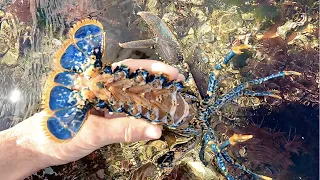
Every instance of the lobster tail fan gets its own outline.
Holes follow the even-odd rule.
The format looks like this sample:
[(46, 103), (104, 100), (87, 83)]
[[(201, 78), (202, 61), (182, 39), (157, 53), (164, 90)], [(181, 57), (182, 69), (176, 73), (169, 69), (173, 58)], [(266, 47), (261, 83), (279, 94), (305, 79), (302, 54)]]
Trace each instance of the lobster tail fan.
[[(49, 90), (51, 91), (45, 95), (48, 100), (46, 105), (47, 109), (47, 116), (44, 120), (43, 126), (45, 129), (46, 134), (47, 134), (54, 139), (58, 140), (63, 141), (70, 139), (75, 136), (80, 129), (87, 116), (87, 113), (90, 107), (90, 105), (87, 101), (82, 99), (80, 92), (76, 91), (77, 90), (72, 90), (64, 86), (56, 85)], [(60, 80), (64, 78), (58, 78)]]
[(46, 110), (47, 115), (44, 120), (43, 125), (46, 134), (53, 139), (60, 141), (65, 141), (70, 139), (78, 133), (87, 117), (88, 112), (95, 97), (88, 87), (83, 87), (83, 80), (87, 80), (99, 74), (99, 69), (102, 68), (102, 59), (105, 43), (105, 35), (102, 24), (95, 20), (86, 19), (76, 24), (70, 31), (70, 39), (66, 41), (62, 47), (57, 51), (54, 66), (54, 72), (49, 75), (46, 89), (42, 99), (43, 99), (43, 106)]
[(76, 82), (75, 82), (78, 76), (78, 74), (74, 72), (67, 71), (63, 71), (63, 72), (56, 73), (52, 78), (54, 82), (54, 83), (62, 85), (70, 88), (75, 85), (76, 85)]
[(82, 126), (82, 125), (87, 118), (88, 106), (84, 108), (82, 108), (72, 107), (56, 111), (47, 111), (46, 115), (42, 124), (46, 137), (47, 136), (51, 139), (60, 142), (65, 142), (73, 138), (80, 130)]
[(101, 23), (96, 20), (88, 19), (86, 19), (81, 21), (74, 25), (74, 26), (70, 31), (70, 35), (69, 33), (70, 38), (77, 47), (79, 49), (86, 55), (90, 57), (92, 55), (94, 55), (98, 61), (100, 61), (104, 54), (105, 44), (105, 32), (103, 31), (103, 27)]
[(62, 69), (69, 71), (74, 71), (80, 73), (82, 72), (85, 66), (89, 59), (88, 60), (89, 57), (82, 53), (75, 45), (70, 42), (73, 42), (69, 40), (66, 43), (62, 48), (62, 50), (57, 53), (56, 56), (56, 63), (58, 67), (62, 67)]
[(60, 140), (67, 140), (72, 138), (78, 133), (87, 117), (87, 113), (88, 109), (86, 108), (81, 109), (76, 107), (72, 107), (66, 109), (60, 110), (55, 112), (54, 116), (50, 116), (46, 121), (47, 122), (46, 127), (47, 127), (49, 132), (56, 138)]
[[(49, 99), (49, 103), (47, 112), (47, 116), (44, 120), (43, 126), (47, 135), (53, 139), (60, 141), (65, 141), (70, 139), (76, 135), (80, 130), (82, 125), (86, 119), (90, 106), (90, 104), (76, 97), (79, 95), (78, 92), (69, 89), (63, 86), (56, 86), (51, 89)], [(84, 105), (79, 105), (84, 103)]]

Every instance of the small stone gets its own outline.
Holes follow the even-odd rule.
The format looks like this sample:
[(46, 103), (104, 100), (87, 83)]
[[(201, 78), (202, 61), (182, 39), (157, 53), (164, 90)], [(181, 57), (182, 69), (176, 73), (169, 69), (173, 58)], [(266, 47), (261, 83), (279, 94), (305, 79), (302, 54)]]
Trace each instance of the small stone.
[(188, 33), (189, 34), (194, 34), (194, 31), (192, 27), (191, 27)]
[(103, 179), (104, 177), (104, 173), (105, 175), (104, 170), (105, 169), (101, 169), (97, 171), (96, 174), (98, 177), (99, 178)]

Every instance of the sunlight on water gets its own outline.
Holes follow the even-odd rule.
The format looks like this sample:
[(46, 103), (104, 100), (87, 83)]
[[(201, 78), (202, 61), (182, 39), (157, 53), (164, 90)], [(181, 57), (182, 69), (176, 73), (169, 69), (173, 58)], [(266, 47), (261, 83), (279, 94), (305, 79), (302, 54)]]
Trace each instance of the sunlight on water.
[(18, 102), (21, 98), (21, 91), (17, 90), (19, 89), (14, 89), (10, 94), (10, 100), (13, 104), (14, 103)]

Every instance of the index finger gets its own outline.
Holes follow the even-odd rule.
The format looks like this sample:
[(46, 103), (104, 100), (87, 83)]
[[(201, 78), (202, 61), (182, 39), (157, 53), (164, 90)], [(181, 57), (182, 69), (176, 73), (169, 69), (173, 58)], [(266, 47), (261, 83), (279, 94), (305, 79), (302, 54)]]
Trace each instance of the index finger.
[(133, 71), (137, 69), (142, 68), (146, 70), (155, 74), (160, 73), (166, 74), (170, 80), (174, 80), (172, 79), (184, 81), (185, 79), (185, 77), (181, 74), (180, 74), (178, 69), (174, 67), (161, 62), (156, 60), (142, 59), (128, 59), (112, 64), (112, 66), (113, 68), (119, 64), (125, 65), (129, 67), (130, 67)]

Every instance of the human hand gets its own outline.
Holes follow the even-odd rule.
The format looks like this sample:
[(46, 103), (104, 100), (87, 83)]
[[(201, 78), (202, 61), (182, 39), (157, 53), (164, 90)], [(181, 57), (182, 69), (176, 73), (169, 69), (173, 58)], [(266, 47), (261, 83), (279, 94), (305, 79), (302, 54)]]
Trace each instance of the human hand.
[[(161, 136), (162, 128), (157, 125), (153, 125), (145, 120), (141, 119), (134, 119), (130, 117), (115, 115), (111, 115), (107, 113), (100, 112), (100, 116), (95, 113), (90, 113), (80, 132), (71, 140), (63, 143), (57, 142), (48, 138), (44, 133), (43, 127), (41, 125), (46, 114), (44, 111), (33, 116), (14, 127), (15, 133), (19, 135), (17, 138), (17, 144), (25, 148), (28, 148), (38, 160), (38, 165), (40, 169), (48, 166), (64, 164), (73, 161), (77, 160), (87, 155), (97, 149), (103, 146), (114, 143), (139, 141), (144, 140), (157, 139)], [(168, 75), (170, 79), (175, 79), (184, 80), (184, 76), (175, 68), (158, 61), (148, 60), (126, 60), (121, 62), (121, 64), (129, 66), (132, 71), (141, 67), (153, 73), (158, 73), (162, 72)]]

